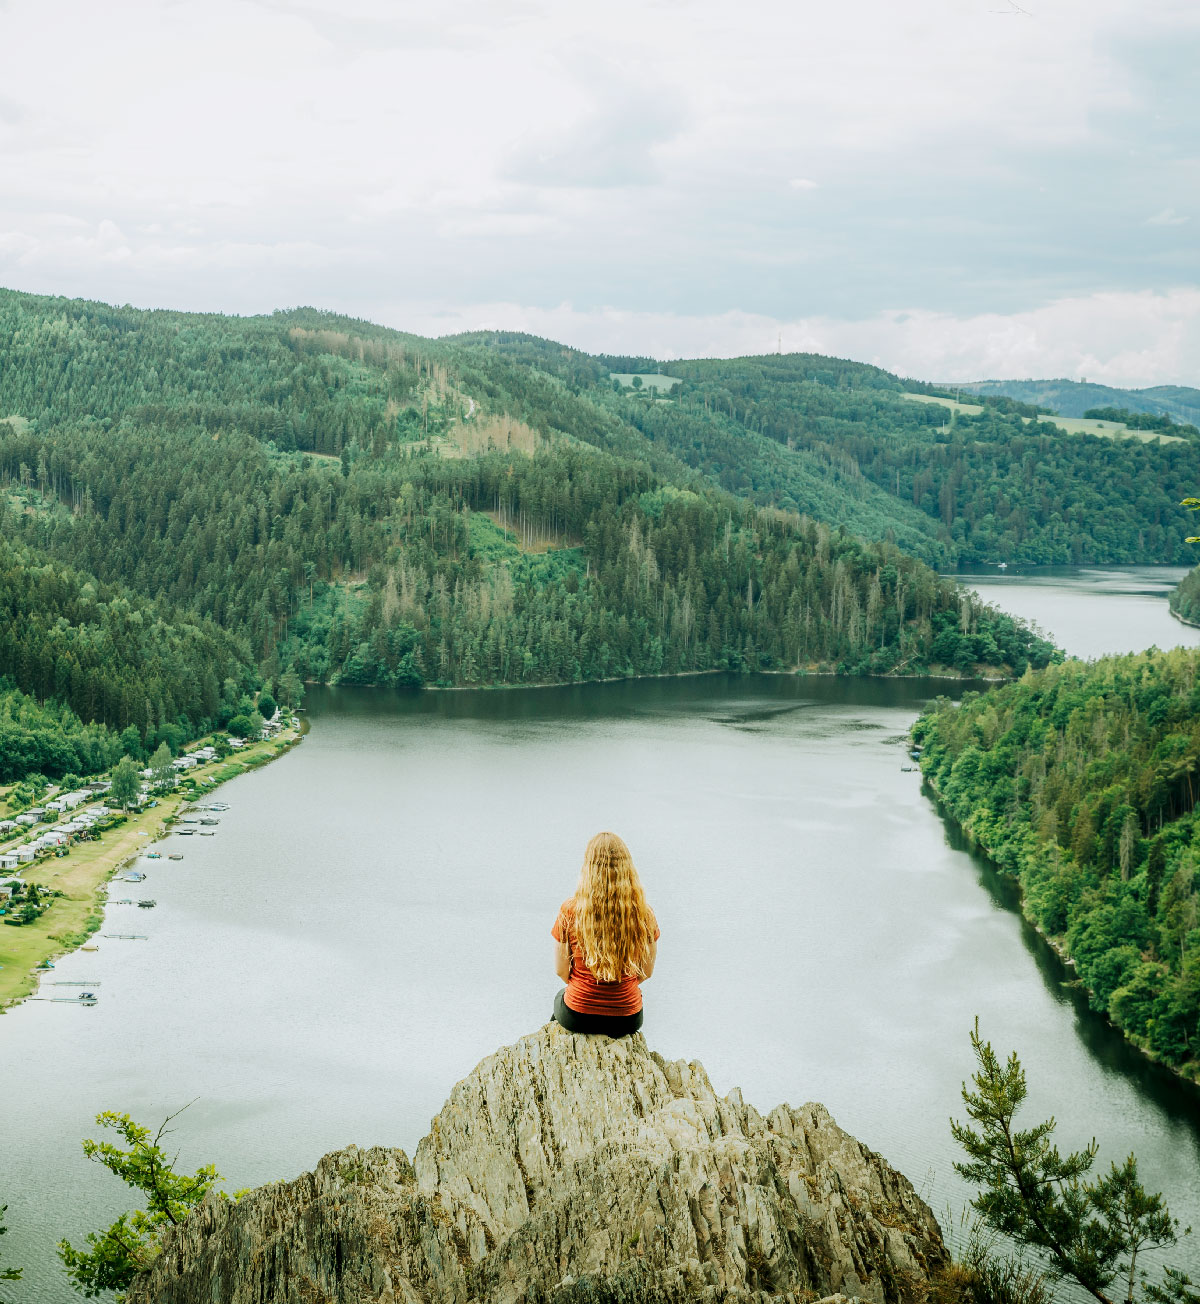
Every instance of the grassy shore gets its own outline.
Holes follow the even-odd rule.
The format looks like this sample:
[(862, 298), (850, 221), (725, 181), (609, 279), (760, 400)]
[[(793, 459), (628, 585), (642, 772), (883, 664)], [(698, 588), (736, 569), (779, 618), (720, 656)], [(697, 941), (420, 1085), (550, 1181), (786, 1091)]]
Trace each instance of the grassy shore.
[[(186, 805), (205, 800), (221, 784), (273, 760), (298, 742), (307, 725), (302, 723), (282, 731), (276, 738), (260, 742), (222, 760), (217, 760), (187, 772), (197, 780), (195, 791), (178, 790), (170, 796), (158, 798), (158, 806), (130, 815), (124, 823), (93, 840), (75, 843), (67, 857), (42, 859), (12, 875), (65, 895), (53, 898), (49, 908), (38, 921), (19, 927), (0, 926), (0, 1011), (28, 996), (37, 987), (37, 966), (87, 943), (101, 923), (104, 900), (103, 885), (124, 865), (146, 850), (156, 838), (163, 836)], [(200, 739), (192, 747), (203, 746), (207, 739)]]

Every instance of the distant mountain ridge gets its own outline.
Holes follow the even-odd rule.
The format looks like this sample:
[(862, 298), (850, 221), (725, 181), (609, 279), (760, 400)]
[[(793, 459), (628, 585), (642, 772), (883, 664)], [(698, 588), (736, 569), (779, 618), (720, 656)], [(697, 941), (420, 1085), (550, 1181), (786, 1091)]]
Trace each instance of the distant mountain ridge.
[(1090, 409), (1100, 407), (1116, 407), (1138, 412), (1166, 415), (1185, 423), (1200, 424), (1200, 389), (1186, 386), (1163, 385), (1137, 389), (1124, 389), (1091, 382), (1060, 379), (988, 380), (945, 385), (944, 389), (968, 391), (985, 397), (1007, 397), (1049, 408), (1066, 417), (1081, 417)]
[[(543, 341), (512, 340), (521, 358), (481, 344), (429, 340), (308, 308), (250, 318), (135, 309), (0, 290), (0, 670), (0, 783), (36, 771), (50, 778), (102, 768), (123, 751), (146, 754), (225, 724), (263, 681), (414, 685), (567, 683), (648, 674), (809, 666), (868, 674), (930, 669), (933, 644), (964, 675), (978, 663), (1020, 674), (1032, 657), (1044, 665), (1054, 648), (1011, 618), (970, 601), (911, 553), (940, 562), (953, 555), (932, 516), (865, 477), (836, 450), (785, 442), (819, 400), (851, 409), (880, 390), (891, 415), (921, 435), (945, 418), (900, 398), (898, 379), (827, 359), (784, 359), (782, 386), (812, 397), (779, 431), (754, 368), (745, 393), (702, 379), (673, 400), (613, 392), (608, 365)], [(30, 705), (49, 701), (71, 708), (65, 717)], [(95, 744), (83, 727), (94, 721), (108, 729)]]

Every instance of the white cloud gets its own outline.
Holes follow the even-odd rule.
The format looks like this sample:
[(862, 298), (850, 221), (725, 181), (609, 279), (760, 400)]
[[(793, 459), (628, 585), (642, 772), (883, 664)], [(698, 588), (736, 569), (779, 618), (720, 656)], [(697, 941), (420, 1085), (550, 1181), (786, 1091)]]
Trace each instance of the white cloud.
[[(1026, 18), (996, 13), (1008, 0), (851, 0), (838, 6), (779, 0), (613, 0), (598, 6), (489, 0), (152, 0), (7, 0), (0, 8), (0, 285), (154, 305), (256, 311), (309, 301), (378, 318), (393, 304), (431, 304), (422, 317), (470, 318), (473, 304), (576, 304), (576, 312), (515, 306), (511, 324), (541, 319), (604, 334), (604, 347), (678, 352), (771, 347), (778, 328), (862, 355), (868, 348), (923, 373), (971, 370), (1047, 371), (1053, 358), (1088, 355), (1098, 322), (1055, 306), (1200, 283), (1200, 252), (1177, 231), (1200, 201), (1187, 89), (1200, 32), (1200, 6), (1185, 0), (1041, 0)], [(1114, 365), (1162, 371), (1163, 360), (1107, 337), (1095, 347)], [(1052, 315), (1075, 339), (1032, 328)]]
[(1190, 219), (1186, 216), (1177, 214), (1173, 208), (1167, 207), (1146, 219), (1146, 224), (1153, 226), (1176, 226), (1184, 224)]

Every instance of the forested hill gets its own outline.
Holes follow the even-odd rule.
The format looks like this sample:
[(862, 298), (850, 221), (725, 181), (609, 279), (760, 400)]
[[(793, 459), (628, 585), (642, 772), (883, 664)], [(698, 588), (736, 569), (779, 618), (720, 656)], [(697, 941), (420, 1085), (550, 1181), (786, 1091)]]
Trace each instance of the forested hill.
[(645, 465), (674, 483), (698, 478), (758, 503), (833, 522), (866, 539), (885, 540), (943, 570), (989, 563), (1180, 563), (1192, 560), (1180, 499), (1194, 491), (1192, 467), (1200, 432), (1176, 423), (1169, 432), (1137, 429), (1120, 438), (1119, 409), (1098, 434), (1036, 420), (1039, 409), (1002, 396), (963, 406), (932, 387), (864, 364), (804, 354), (660, 364), (644, 357), (595, 357), (531, 336), (491, 332), (429, 341), (356, 320), (303, 309), (249, 320), (133, 310), (0, 292), (0, 414), (54, 422), (125, 418), (163, 429), (203, 423), (238, 430), (283, 451), (377, 453), (384, 443), (443, 437), (449, 425), (499, 412), (520, 418), (543, 438), (552, 430)]
[(960, 708), (944, 701), (918, 720), (913, 735), (925, 747), (920, 764), (951, 813), (1022, 886), (1025, 912), (1073, 958), (1095, 1005), (1149, 1052), (1195, 1079), (1200, 1078), (1200, 692), (1195, 653), (1180, 649), (1052, 666), (982, 695), (967, 695)]
[(1188, 520), (1178, 503), (1193, 490), (1200, 429), (1175, 423), (1168, 431), (1125, 430), (1119, 417), (1100, 423), (1058, 425), (1038, 407), (1006, 397), (983, 397), (969, 404), (956, 403), (953, 394), (864, 364), (807, 354), (661, 363), (637, 357), (593, 357), (535, 337), (498, 333), (455, 336), (455, 343), (478, 352), (488, 350), (557, 378), (562, 386), (617, 420), (634, 426), (655, 445), (723, 486), (762, 503), (805, 510), (825, 519), (845, 520), (867, 537), (887, 537), (945, 569), (993, 563), (1119, 564), (1191, 562)]
[(1200, 389), (1185, 386), (1163, 385), (1137, 389), (1125, 389), (1092, 382), (1061, 379), (991, 380), (964, 383), (955, 387), (966, 393), (992, 397), (1006, 397), (1029, 404), (1035, 404), (1066, 417), (1085, 417), (1092, 409), (1107, 408), (1169, 417), (1179, 423), (1200, 424)]
[(11, 687), (0, 705), (0, 780), (35, 763), (51, 776), (84, 763), (48, 745), (56, 729), (106, 728), (104, 747), (133, 728), (146, 749), (228, 720), (263, 677), (277, 688), (304, 678), (368, 684), (540, 683), (712, 669), (825, 668), (849, 673), (1023, 667), (1048, 662), (1054, 649), (1007, 616), (985, 608), (892, 544), (865, 542), (840, 527), (838, 507), (866, 499), (841, 494), (836, 476), (819, 477), (834, 525), (756, 504), (719, 487), (642, 429), (639, 410), (623, 411), (610, 385), (580, 384), (474, 344), (442, 344), (307, 310), (246, 319), (127, 309), (0, 293), (0, 617), (13, 636), (0, 650), (0, 673)]

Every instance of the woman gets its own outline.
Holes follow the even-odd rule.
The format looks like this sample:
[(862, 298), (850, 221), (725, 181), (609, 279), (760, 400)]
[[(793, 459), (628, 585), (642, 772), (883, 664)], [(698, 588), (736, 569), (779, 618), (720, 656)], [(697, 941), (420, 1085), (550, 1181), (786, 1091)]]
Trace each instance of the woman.
[(647, 905), (641, 883), (626, 844), (612, 832), (601, 832), (589, 842), (575, 895), (563, 904), (551, 931), (555, 942), (555, 970), (568, 985), (555, 997), (553, 1018), (569, 1031), (622, 1037), (638, 1031), (643, 1021), (640, 983), (652, 976), (660, 933), (654, 914)]

